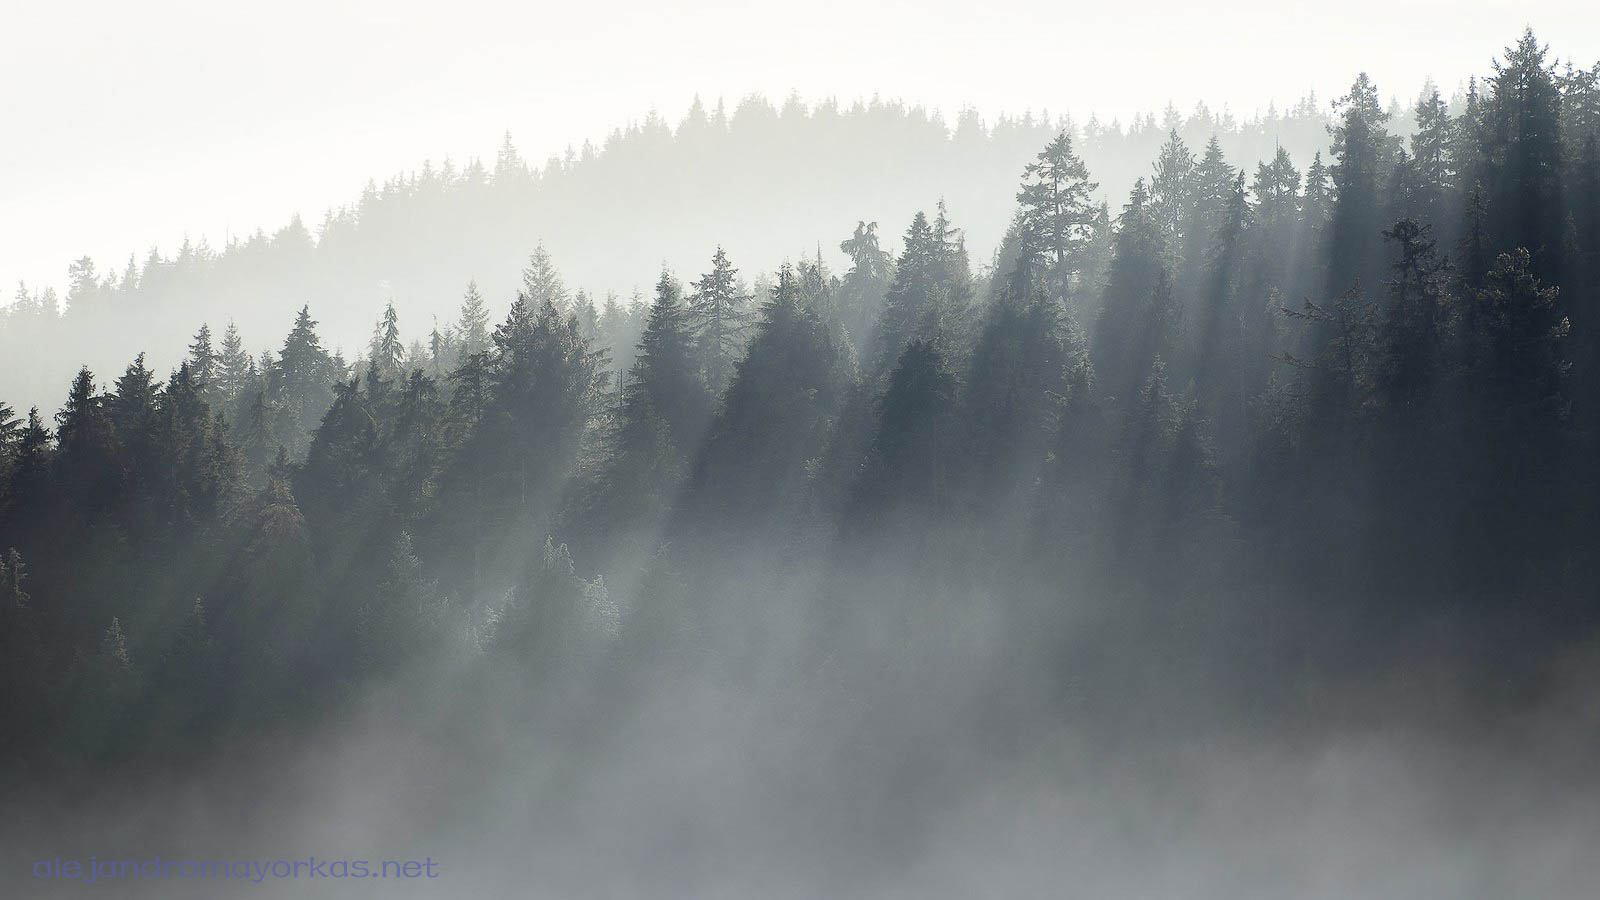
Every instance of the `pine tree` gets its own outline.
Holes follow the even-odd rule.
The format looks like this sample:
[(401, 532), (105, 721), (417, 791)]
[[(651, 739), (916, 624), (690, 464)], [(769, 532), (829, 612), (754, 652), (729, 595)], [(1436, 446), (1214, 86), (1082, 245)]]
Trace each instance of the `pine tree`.
[(1238, 449), (1248, 431), (1249, 405), (1258, 371), (1245, 358), (1245, 334), (1255, 324), (1247, 321), (1259, 311), (1243, 303), (1240, 295), (1245, 246), (1250, 214), (1245, 192), (1244, 173), (1241, 169), (1236, 175), (1231, 197), (1216, 227), (1214, 247), (1209, 255), (1197, 332), (1197, 361), (1194, 373), (1200, 412), (1216, 424), (1229, 441), (1223, 449), (1231, 456)]
[(841, 289), (841, 304), (844, 310), (845, 327), (859, 356), (864, 356), (874, 337), (872, 332), (880, 312), (893, 270), (893, 257), (879, 246), (876, 222), (858, 221), (852, 237), (840, 243), (840, 250), (851, 259), (851, 267), (844, 277)]
[(489, 345), (489, 312), (478, 290), (475, 280), (468, 283), (460, 311), (456, 328), (460, 343), (460, 358), (465, 359), (488, 349)]
[[(941, 203), (937, 218), (930, 224), (924, 214), (919, 212), (908, 229), (902, 254), (894, 269), (894, 277), (884, 297), (882, 312), (876, 330), (878, 349), (868, 368), (871, 380), (876, 381), (887, 375), (908, 341), (919, 338), (935, 341), (946, 346), (962, 337), (970, 304), (970, 273), (964, 247), (946, 217)], [(1031, 270), (1021, 270), (1021, 277), (1031, 281)]]
[(1416, 131), (1411, 138), (1411, 156), (1418, 190), (1417, 213), (1424, 225), (1445, 222), (1444, 203), (1455, 189), (1449, 146), (1454, 127), (1446, 102), (1441, 97), (1438, 88), (1430, 83), (1414, 108)]
[(1119, 230), (1093, 343), (1094, 368), (1103, 393), (1119, 404), (1133, 402), (1154, 357), (1170, 355), (1178, 324), (1178, 311), (1172, 295), (1171, 277), (1162, 261), (1167, 257), (1161, 231), (1150, 210), (1143, 179), (1138, 180), (1119, 219)]
[(657, 284), (655, 298), (630, 379), (630, 390), (642, 390), (649, 394), (650, 403), (663, 417), (680, 452), (693, 453), (711, 412), (711, 401), (700, 379), (688, 311), (683, 304), (681, 286), (664, 270)]
[(1159, 152), (1149, 184), (1149, 202), (1152, 215), (1162, 235), (1167, 256), (1164, 264), (1174, 273), (1182, 267), (1185, 242), (1185, 229), (1191, 220), (1196, 191), (1196, 160), (1177, 131), (1173, 128)]
[(1048, 294), (1056, 303), (1065, 303), (1072, 289), (1082, 250), (1090, 238), (1094, 212), (1090, 197), (1099, 185), (1090, 181), (1087, 167), (1074, 152), (1069, 135), (1063, 130), (1038, 154), (1036, 160), (1024, 166), (1023, 183), (1017, 195), (1022, 229), (1021, 262), (1030, 267), (1036, 266)]
[(1469, 192), (1481, 186), (1485, 175), (1484, 103), (1478, 87), (1477, 77), (1473, 76), (1469, 81), (1461, 112), (1452, 123), (1447, 144), (1448, 169), (1454, 174), (1460, 192)]
[(242, 339), (234, 322), (230, 321), (224, 335), (216, 367), (215, 401), (212, 405), (218, 410), (230, 413), (239, 408), (241, 401), (257, 377), (253, 374), (254, 362), (244, 348)]
[[(1323, 235), (1332, 217), (1333, 197), (1328, 168), (1323, 164), (1320, 151), (1314, 154), (1313, 162), (1306, 172), (1302, 207), (1302, 211), (1308, 233), (1314, 235)], [(1313, 246), (1320, 250), (1320, 242)]]
[(150, 440), (156, 410), (157, 388), (153, 374), (145, 364), (145, 355), (141, 352), (117, 380), (112, 393), (106, 399), (106, 409), (110, 421), (118, 436), (125, 443)]
[(391, 300), (386, 306), (383, 315), (375, 327), (369, 343), (369, 368), (382, 378), (393, 379), (400, 377), (404, 374), (404, 351), (399, 334), (397, 313)]
[(8, 474), (14, 445), (20, 434), (23, 422), (16, 416), (15, 411), (10, 405), (0, 400), (0, 480)]
[(1341, 291), (1357, 280), (1377, 281), (1376, 246), (1383, 214), (1383, 189), (1387, 185), (1399, 150), (1399, 138), (1389, 134), (1386, 127), (1390, 115), (1379, 102), (1376, 87), (1363, 72), (1346, 95), (1335, 102), (1340, 114), (1335, 125), (1329, 126), (1335, 163), (1330, 171), (1337, 198), (1330, 223), (1329, 252), (1332, 291)]
[(0, 508), (0, 523), (24, 523), (43, 519), (50, 489), (52, 463), (49, 431), (45, 428), (37, 407), (31, 407), (25, 423), (15, 434), (6, 477), (5, 503)]
[(190, 345), (188, 362), (193, 376), (210, 397), (216, 388), (217, 373), (219, 357), (212, 344), (211, 332), (208, 325), (203, 323)]
[(914, 508), (943, 509), (949, 501), (959, 439), (957, 428), (957, 378), (948, 369), (936, 345), (917, 338), (906, 345), (889, 376), (887, 389), (879, 403), (878, 421), (867, 463), (855, 488), (858, 502), (867, 510), (885, 510), (894, 504), (908, 504)]
[(1389, 280), (1390, 300), (1384, 316), (1376, 386), (1379, 394), (1397, 415), (1413, 418), (1427, 414), (1422, 407), (1439, 376), (1445, 315), (1450, 302), (1446, 292), (1452, 278), (1447, 261), (1439, 257), (1430, 227), (1405, 218), (1383, 233), (1386, 239), (1394, 244), (1400, 256), (1393, 266), (1394, 276)]
[(117, 460), (111, 423), (105, 411), (103, 398), (98, 394), (90, 371), (86, 367), (81, 369), (72, 384), (64, 408), (55, 415), (57, 444), (56, 465), (59, 481), (66, 487), (68, 496), (83, 509), (103, 509), (109, 507), (120, 490), (123, 473)]
[(660, 525), (696, 451), (711, 414), (712, 401), (700, 378), (700, 366), (679, 283), (663, 270), (639, 350), (622, 386), (620, 407), (606, 441), (607, 458), (596, 479), (582, 492), (573, 515), (587, 551), (603, 556), (627, 546), (632, 535), (652, 536)]
[(567, 307), (569, 294), (559, 274), (556, 270), (550, 255), (541, 241), (536, 247), (522, 273), (522, 291), (527, 297), (532, 307), (537, 309), (547, 302), (564, 315), (568, 312)]
[(415, 543), (410, 533), (402, 530), (394, 542), (375, 591), (356, 611), (356, 638), (358, 665), (367, 670), (385, 670), (439, 650), (448, 611), (447, 602), (440, 597), (437, 582), (423, 576), (423, 564), (415, 552)]
[(426, 370), (430, 378), (440, 381), (459, 364), (459, 348), (454, 331), (448, 327), (441, 331), (435, 316), (429, 336), (428, 344), (422, 351), (426, 357), (426, 365), (412, 367)]
[(1560, 278), (1565, 211), (1562, 206), (1562, 143), (1560, 125), (1560, 98), (1553, 65), (1545, 63), (1546, 53), (1529, 28), (1515, 46), (1506, 49), (1503, 60), (1495, 61), (1495, 74), (1484, 112), (1485, 168), (1484, 178), (1493, 250), (1504, 251), (1520, 247), (1529, 249), (1535, 271), (1546, 281)]
[(597, 342), (600, 336), (599, 323), (599, 311), (590, 295), (585, 291), (580, 289), (574, 299), (573, 306), (573, 314), (577, 317), (579, 324), (580, 336), (591, 344)]
[[(529, 533), (543, 533), (555, 512), (554, 501), (577, 462), (579, 446), (600, 406), (606, 382), (603, 351), (594, 351), (579, 335), (576, 320), (562, 315), (548, 297), (535, 310), (526, 294), (520, 294), (492, 336), (494, 346), (486, 373), (487, 395), (480, 421), (456, 450), (442, 477), (446, 483), (462, 486), (450, 506), (440, 511), (452, 530), (458, 552), (481, 553), (490, 561), (521, 552)], [(485, 534), (504, 542), (487, 547), (467, 536)], [(510, 570), (501, 565), (497, 577), (508, 577)]]
[(174, 526), (212, 523), (222, 514), (233, 485), (235, 459), (205, 401), (201, 386), (185, 362), (168, 380), (158, 399), (155, 444), (166, 451), (161, 465), (151, 467), (161, 473), (161, 492), (157, 499), (163, 512), (163, 523)]
[(720, 397), (724, 393), (733, 374), (735, 361), (739, 358), (748, 321), (748, 296), (740, 292), (736, 270), (730, 263), (723, 249), (719, 245), (712, 259), (712, 269), (693, 284), (694, 290), (690, 298), (690, 310), (706, 384), (714, 397)]
[(271, 364), (268, 379), (268, 398), (283, 418), (281, 427), (275, 426), (276, 435), (292, 453), (302, 449), (306, 438), (315, 427), (332, 401), (331, 383), (343, 376), (342, 367), (323, 349), (307, 307), (302, 307), (276, 361)]
[(1299, 210), (1298, 205), (1301, 182), (1301, 175), (1294, 165), (1287, 151), (1280, 146), (1276, 150), (1271, 163), (1260, 163), (1251, 188), (1255, 201), (1255, 219), (1265, 227), (1286, 229), (1291, 227)]
[(1030, 488), (1046, 466), (1048, 449), (1055, 432), (1060, 398), (1067, 396), (1074, 380), (1088, 381), (1090, 369), (1082, 338), (1062, 309), (1042, 292), (1021, 293), (1025, 288), (1014, 281), (1002, 284), (985, 312), (967, 367), (967, 389), (962, 406), (963, 442), (971, 456), (963, 474), (964, 488), (973, 500), (991, 510), (1026, 508), (1017, 492)]
[(815, 312), (801, 304), (799, 288), (791, 267), (783, 266), (768, 300), (763, 304), (761, 321), (745, 356), (739, 362), (717, 416), (692, 470), (687, 513), (715, 532), (740, 533), (742, 528), (786, 522), (793, 527), (804, 497), (805, 462), (820, 453), (832, 417), (837, 411), (845, 384), (840, 347)]

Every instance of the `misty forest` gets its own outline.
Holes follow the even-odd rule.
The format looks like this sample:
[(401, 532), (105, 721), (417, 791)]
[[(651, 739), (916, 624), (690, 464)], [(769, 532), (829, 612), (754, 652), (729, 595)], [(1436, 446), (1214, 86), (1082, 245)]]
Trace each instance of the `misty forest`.
[(894, 103), (695, 106), (678, 126), (650, 119), (537, 167), (508, 142), (495, 161), (430, 165), (367, 190), (323, 219), (115, 265), (82, 258), (62, 288), (22, 285), (0, 321), (0, 734), (9, 864), (60, 853), (65, 833), (112, 849), (230, 853), (334, 845), (442, 860), (432, 896), (1564, 896), (1576, 891), (1596, 825), (1592, 764), (1600, 606), (1600, 68), (1560, 60), (1529, 30), (1460, 88), (1394, 104), (1363, 74), (1341, 95), (1243, 121), (1204, 109), (1109, 124), (1039, 116), (955, 123)]

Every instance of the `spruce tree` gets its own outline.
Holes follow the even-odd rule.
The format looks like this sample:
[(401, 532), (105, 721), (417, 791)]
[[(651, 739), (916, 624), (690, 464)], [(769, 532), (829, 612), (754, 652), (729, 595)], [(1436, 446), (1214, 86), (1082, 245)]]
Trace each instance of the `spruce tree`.
[(1017, 195), (1022, 229), (1022, 257), (1031, 266), (1037, 266), (1048, 294), (1054, 302), (1065, 303), (1072, 289), (1081, 251), (1091, 236), (1094, 208), (1090, 198), (1099, 185), (1090, 181), (1087, 167), (1073, 150), (1070, 136), (1063, 130), (1024, 168), (1022, 185)]
[(1149, 184), (1149, 201), (1152, 215), (1162, 235), (1167, 254), (1165, 263), (1170, 271), (1179, 271), (1182, 264), (1185, 242), (1185, 230), (1191, 220), (1196, 191), (1196, 160), (1176, 129), (1170, 131), (1167, 141), (1160, 148)]
[(299, 451), (332, 401), (331, 383), (344, 376), (341, 368), (323, 348), (308, 307), (302, 307), (277, 359), (271, 365), (268, 376), (269, 399), (282, 417), (281, 426), (274, 426), (278, 437), (292, 453)]
[(719, 533), (786, 521), (793, 528), (804, 496), (806, 461), (819, 454), (845, 388), (841, 349), (814, 311), (804, 307), (792, 268), (784, 266), (762, 312), (762, 317), (747, 353), (740, 362), (691, 474), (689, 512), (693, 520)]
[(1495, 62), (1495, 72), (1483, 114), (1484, 158), (1484, 181), (1493, 249), (1499, 253), (1521, 247), (1529, 250), (1534, 270), (1543, 280), (1561, 279), (1563, 232), (1567, 215), (1562, 205), (1563, 163), (1559, 95), (1553, 63), (1546, 63), (1546, 52), (1530, 29)]
[(1178, 313), (1172, 293), (1171, 276), (1164, 265), (1165, 245), (1160, 228), (1151, 213), (1143, 179), (1138, 180), (1120, 217), (1116, 244), (1094, 336), (1093, 357), (1097, 379), (1104, 394), (1119, 404), (1134, 402), (1152, 360), (1158, 355), (1169, 356), (1178, 325)]
[(219, 363), (219, 357), (212, 344), (212, 338), (209, 325), (203, 323), (190, 345), (188, 361), (193, 376), (209, 396), (216, 388), (217, 371)]
[(712, 270), (693, 283), (693, 292), (690, 298), (690, 311), (706, 385), (714, 397), (720, 397), (726, 389), (734, 371), (734, 364), (739, 357), (748, 320), (747, 304), (750, 298), (740, 292), (736, 270), (720, 245), (712, 257)]
[(859, 356), (866, 356), (874, 336), (873, 332), (893, 270), (893, 257), (879, 246), (876, 222), (858, 221), (852, 236), (840, 243), (840, 250), (850, 258), (851, 266), (845, 275), (841, 287), (841, 304), (844, 310), (844, 324)]
[(1377, 89), (1365, 73), (1360, 74), (1347, 94), (1335, 102), (1340, 115), (1335, 125), (1329, 126), (1334, 162), (1330, 172), (1336, 195), (1329, 232), (1330, 288), (1340, 292), (1356, 281), (1375, 282), (1378, 271), (1376, 247), (1384, 210), (1384, 189), (1387, 185), (1399, 150), (1399, 138), (1388, 133), (1389, 114), (1378, 100)]
[(244, 348), (242, 339), (235, 323), (230, 321), (224, 335), (216, 369), (215, 401), (213, 405), (217, 410), (232, 414), (239, 408), (240, 402), (254, 382), (254, 361)]
[(547, 302), (563, 315), (567, 313), (569, 295), (564, 283), (544, 245), (541, 241), (536, 247), (522, 273), (522, 292), (535, 310)]
[(644, 390), (649, 394), (651, 404), (663, 417), (680, 452), (693, 453), (710, 413), (711, 402), (700, 378), (688, 310), (683, 303), (681, 285), (664, 270), (657, 284), (655, 297), (630, 380), (630, 389)]
[(460, 310), (456, 329), (459, 339), (459, 353), (463, 360), (489, 348), (489, 312), (478, 290), (475, 280), (468, 283)]
[(1437, 87), (1430, 83), (1414, 109), (1416, 131), (1410, 139), (1412, 165), (1416, 174), (1417, 198), (1417, 213), (1423, 223), (1437, 226), (1447, 220), (1445, 204), (1456, 188), (1454, 174), (1451, 169), (1450, 144), (1454, 124)]
[(398, 318), (392, 300), (386, 306), (380, 321), (376, 324), (369, 345), (368, 367), (382, 378), (393, 379), (403, 376), (405, 351), (400, 338), (398, 326)]

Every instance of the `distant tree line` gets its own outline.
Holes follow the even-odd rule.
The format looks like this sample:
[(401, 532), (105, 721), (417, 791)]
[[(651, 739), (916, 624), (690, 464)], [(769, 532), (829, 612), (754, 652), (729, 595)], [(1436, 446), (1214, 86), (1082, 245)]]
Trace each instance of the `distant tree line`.
[[(657, 114), (543, 162), (528, 159), (508, 135), (493, 158), (423, 163), (418, 169), (370, 183), (346, 204), (271, 228), (195, 239), (117, 259), (80, 258), (69, 265), (64, 284), (23, 283), (0, 297), (0, 351), (12, 364), (0, 368), (0, 395), (14, 403), (50, 405), (79, 363), (108, 372), (125, 364), (128, 346), (142, 347), (161, 370), (178, 365), (195, 322), (235, 320), (257, 354), (283, 326), (283, 307), (311, 303), (329, 347), (359, 348), (373, 311), (391, 302), (414, 329), (442, 312), (471, 275), (502, 312), (535, 236), (545, 236), (570, 282), (596, 288), (595, 301), (648, 289), (665, 259), (688, 272), (718, 242), (736, 259), (770, 261), (814, 248), (816, 240), (861, 218), (895, 222), (941, 194), (989, 251), (1009, 220), (1009, 187), (1019, 167), (1060, 129), (1072, 133), (1109, 194), (1123, 194), (1171, 129), (1201, 144), (1214, 133), (1236, 161), (1264, 158), (1280, 145), (1308, 157), (1327, 142), (1325, 105), (1309, 97), (1288, 110), (1241, 119), (1200, 106), (1185, 114), (1171, 108), (1124, 123), (1030, 113), (984, 119), (968, 108), (948, 120), (936, 112), (887, 100), (803, 103), (795, 96), (776, 104), (754, 95), (728, 105), (695, 103), (674, 127)], [(834, 266), (844, 260), (824, 247)]]

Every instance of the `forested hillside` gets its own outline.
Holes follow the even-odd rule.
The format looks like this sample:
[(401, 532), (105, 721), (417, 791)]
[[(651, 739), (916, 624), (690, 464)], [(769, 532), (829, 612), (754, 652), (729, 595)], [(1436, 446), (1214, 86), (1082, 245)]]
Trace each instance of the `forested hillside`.
[[(1283, 148), (1243, 167), (1271, 131), (1083, 133), (1029, 120), (954, 131), (898, 108), (735, 113), (635, 129), (598, 154), (531, 172), (507, 153), (492, 171), (424, 170), (332, 215), (316, 240), (299, 226), (209, 255), (195, 249), (106, 280), (84, 272), (63, 317), (12, 311), (3, 333), (113, 334), (190, 348), (172, 373), (140, 356), (112, 371), (80, 370), (58, 411), (0, 406), (0, 756), (19, 774), (167, 769), (256, 735), (306, 734), (389, 689), (384, 708), (441, 746), (439, 816), (468, 822), (490, 760), (606, 775), (605, 791), (566, 793), (531, 773), (512, 792), (536, 835), (600, 828), (624, 847), (616, 884), (687, 897), (764, 881), (858, 892), (949, 839), (942, 813), (988, 762), (1070, 781), (1064, 747), (1223, 735), (1306, 736), (1379, 719), (1493, 722), (1544, 695), (1596, 631), (1600, 413), (1600, 68), (1559, 65), (1529, 31), (1452, 107), (1435, 91), (1396, 117), (1364, 74), (1333, 104), (1325, 154)], [(637, 307), (579, 290), (613, 254), (670, 258)], [(840, 222), (899, 203), (920, 185), (922, 212), (837, 229), (821, 252), (776, 222)], [(395, 291), (364, 344), (333, 354), (323, 322), (377, 305), (380, 278)], [(738, 184), (780, 140), (797, 163), (781, 203)], [(752, 870), (674, 864), (660, 877), (651, 859), (710, 859), (727, 850)], [(481, 279), (438, 323), (411, 312), (461, 290), (470, 273)], [(796, 145), (840, 133), (878, 158)], [(294, 326), (264, 355), (247, 344), (280, 319)], [(735, 803), (716, 815), (671, 817), (709, 796)], [(752, 251), (769, 239), (798, 244), (788, 263)], [(991, 254), (967, 237), (981, 228), (1004, 234)], [(624, 796), (650, 796), (650, 815), (631, 820)], [(788, 206), (816, 182), (815, 209)], [(1005, 203), (1006, 223), (973, 215)]]
[(1010, 192), (1018, 170), (1059, 130), (1069, 130), (1102, 187), (1094, 196), (1117, 204), (1172, 128), (1198, 149), (1214, 135), (1236, 165), (1270, 158), (1279, 143), (1303, 161), (1327, 144), (1325, 104), (1311, 96), (1285, 115), (1273, 110), (1245, 121), (1206, 109), (1148, 115), (1126, 125), (1028, 114), (985, 123), (970, 109), (949, 122), (920, 108), (883, 101), (806, 105), (793, 97), (779, 108), (752, 96), (732, 107), (695, 105), (674, 128), (654, 114), (605, 140), (541, 162), (523, 158), (509, 136), (495, 159), (435, 162), (368, 186), (347, 205), (209, 246), (197, 239), (178, 248), (144, 249), (124, 260), (78, 259), (60, 285), (24, 284), (0, 297), (0, 352), (12, 362), (0, 369), (0, 395), (15, 403), (59, 404), (60, 387), (81, 364), (108, 371), (142, 348), (159, 371), (176, 368), (197, 322), (207, 321), (220, 332), (231, 320), (253, 355), (274, 346), (301, 304), (310, 303), (326, 343), (357, 356), (373, 320), (391, 300), (410, 327), (408, 339), (425, 338), (433, 318), (447, 324), (467, 283), (474, 278), (498, 319), (517, 289), (517, 271), (541, 242), (560, 263), (567, 283), (601, 307), (612, 293), (624, 307), (637, 291), (647, 295), (663, 264), (693, 272), (719, 243), (751, 275), (818, 252), (835, 268), (846, 263), (835, 247), (861, 219), (895, 232), (917, 211), (943, 198), (965, 227), (976, 263), (986, 265), (1011, 216)]

